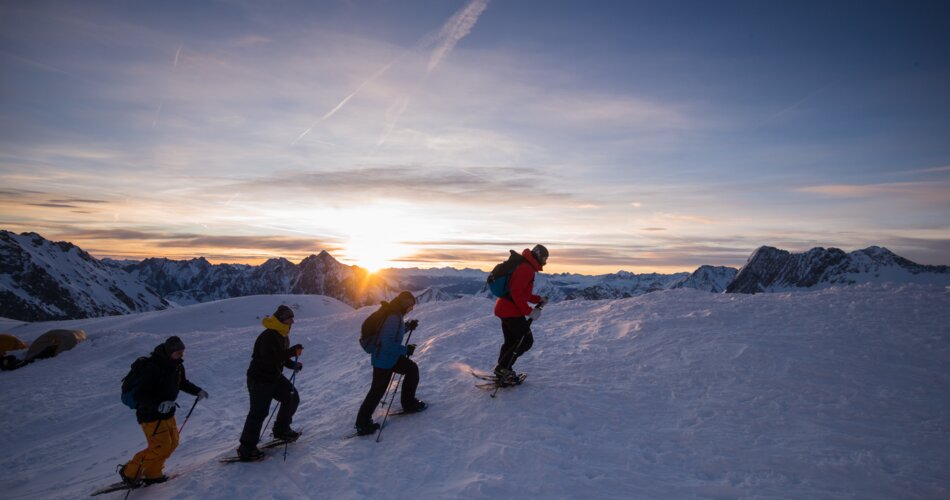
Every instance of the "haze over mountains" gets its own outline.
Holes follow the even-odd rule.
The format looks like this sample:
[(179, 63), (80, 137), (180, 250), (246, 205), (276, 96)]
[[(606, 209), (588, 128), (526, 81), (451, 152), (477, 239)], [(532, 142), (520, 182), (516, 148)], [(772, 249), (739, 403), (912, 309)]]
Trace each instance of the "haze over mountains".
[[(377, 303), (404, 289), (412, 290), (423, 302), (451, 300), (464, 296), (489, 296), (484, 284), (488, 273), (477, 269), (388, 269), (372, 274), (357, 266), (343, 265), (324, 250), (296, 264), (280, 257), (257, 266), (238, 264), (212, 264), (203, 258), (180, 261), (152, 257), (139, 262), (97, 259), (69, 242), (52, 242), (35, 233), (18, 234), (0, 230), (0, 317), (24, 321), (38, 321), (83, 318), (144, 312), (235, 297), (276, 294), (309, 294), (330, 296), (354, 307)], [(816, 248), (797, 254), (765, 246), (756, 250), (742, 269), (703, 265), (691, 273), (662, 274), (621, 272), (597, 276), (539, 273), (534, 290), (554, 301), (626, 298), (666, 289), (690, 288), (715, 293), (749, 293), (803, 290), (839, 285), (888, 282), (950, 285), (950, 267), (919, 265), (878, 246), (848, 253), (835, 248)]]

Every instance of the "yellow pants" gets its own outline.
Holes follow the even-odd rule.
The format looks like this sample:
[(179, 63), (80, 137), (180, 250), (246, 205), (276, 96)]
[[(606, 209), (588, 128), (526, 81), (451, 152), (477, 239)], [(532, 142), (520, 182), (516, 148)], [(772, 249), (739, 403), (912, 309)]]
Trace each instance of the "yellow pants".
[(172, 417), (167, 419), (140, 424), (147, 439), (148, 447), (140, 451), (124, 466), (123, 473), (126, 477), (135, 478), (155, 479), (162, 476), (165, 462), (172, 454), (179, 444), (179, 437), (176, 419)]

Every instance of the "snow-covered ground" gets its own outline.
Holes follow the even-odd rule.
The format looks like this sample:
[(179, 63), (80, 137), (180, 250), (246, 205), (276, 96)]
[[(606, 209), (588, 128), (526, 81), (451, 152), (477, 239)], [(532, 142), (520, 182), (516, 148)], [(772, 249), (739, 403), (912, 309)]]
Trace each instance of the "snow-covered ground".
[[(79, 498), (116, 479), (115, 465), (128, 459), (145, 441), (132, 413), (119, 402), (119, 382), (131, 362), (172, 333), (184, 338), (189, 378), (212, 394), (197, 406), (165, 471), (183, 474), (174, 481), (132, 493), (134, 498), (719, 498), (883, 498), (950, 498), (950, 292), (943, 288), (914, 285), (864, 285), (808, 292), (747, 295), (712, 294), (690, 290), (662, 291), (624, 300), (564, 302), (550, 305), (534, 328), (535, 346), (515, 367), (530, 374), (524, 386), (501, 391), (495, 400), (476, 387), (468, 368), (490, 369), (502, 338), (489, 300), (477, 298), (422, 304), (410, 315), (421, 321), (413, 336), (422, 378), (418, 395), (432, 405), (424, 414), (392, 418), (378, 444), (371, 437), (345, 440), (370, 380), (369, 361), (356, 342), (359, 325), (372, 308), (355, 311), (335, 300), (316, 296), (257, 296), (127, 316), (18, 326), (10, 331), (28, 341), (55, 325), (85, 328), (90, 340), (58, 357), (2, 374), (0, 489), (3, 498)], [(299, 310), (291, 338), (306, 345), (298, 386), (302, 400), (294, 425), (306, 431), (284, 462), (278, 453), (261, 463), (221, 465), (217, 458), (233, 453), (247, 409), (244, 374), (260, 320), (283, 302)], [(182, 393), (179, 423), (194, 399)]]

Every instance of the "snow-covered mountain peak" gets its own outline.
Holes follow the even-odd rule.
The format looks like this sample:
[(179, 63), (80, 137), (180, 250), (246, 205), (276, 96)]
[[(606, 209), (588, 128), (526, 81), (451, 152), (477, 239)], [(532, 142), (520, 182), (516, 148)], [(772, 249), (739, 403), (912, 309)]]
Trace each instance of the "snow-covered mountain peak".
[(870, 247), (849, 253), (837, 248), (816, 247), (802, 253), (793, 253), (771, 247), (763, 246), (754, 251), (747, 262), (728, 286), (726, 291), (732, 293), (752, 293), (822, 287), (873, 282), (896, 282), (930, 284), (942, 284), (950, 282), (950, 268), (946, 266), (922, 266), (903, 258), (882, 247)]

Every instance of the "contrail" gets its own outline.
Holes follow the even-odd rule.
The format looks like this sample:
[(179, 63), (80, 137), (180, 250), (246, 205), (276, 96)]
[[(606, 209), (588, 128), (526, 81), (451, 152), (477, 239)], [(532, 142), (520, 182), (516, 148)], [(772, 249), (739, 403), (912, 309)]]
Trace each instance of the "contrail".
[(178, 63), (181, 51), (182, 51), (183, 45), (180, 45), (177, 50), (175, 56), (173, 66), (173, 68), (177, 68)]
[(402, 56), (401, 55), (378, 71), (368, 79), (361, 84), (357, 89), (343, 99), (338, 105), (321, 117), (320, 121), (326, 120), (332, 116), (348, 102), (352, 98), (357, 94), (367, 85), (378, 78), (392, 67)]
[[(442, 27), (438, 34), (434, 37), (426, 37), (415, 45), (415, 49), (423, 48), (433, 43), (437, 44), (430, 58), (427, 73), (432, 71), (440, 62), (446, 58), (460, 40), (469, 34), (481, 14), (487, 8), (488, 0), (472, 0), (466, 6), (451, 17)], [(366, 86), (383, 75), (409, 51), (401, 54), (362, 83), (351, 93), (345, 97), (333, 108), (300, 134), (290, 145), (294, 145), (307, 135), (319, 122), (329, 119), (341, 109)], [(405, 107), (391, 121), (389, 129), (391, 131)], [(390, 133), (386, 131), (377, 146), (384, 142)]]
[(473, 27), (482, 13), (487, 7), (488, 0), (472, 0), (469, 4), (450, 18), (442, 28), (437, 38), (440, 42), (432, 53), (428, 67), (428, 72), (430, 72), (444, 59), (445, 59), (459, 41), (470, 33)]
[(348, 101), (354, 97), (366, 86), (378, 78), (391, 68), (402, 56), (401, 54), (391, 62), (382, 68), (362, 83), (350, 94), (344, 98), (332, 109), (326, 113), (303, 132), (290, 144), (294, 145), (309, 133), (319, 122), (327, 120), (343, 107)]

